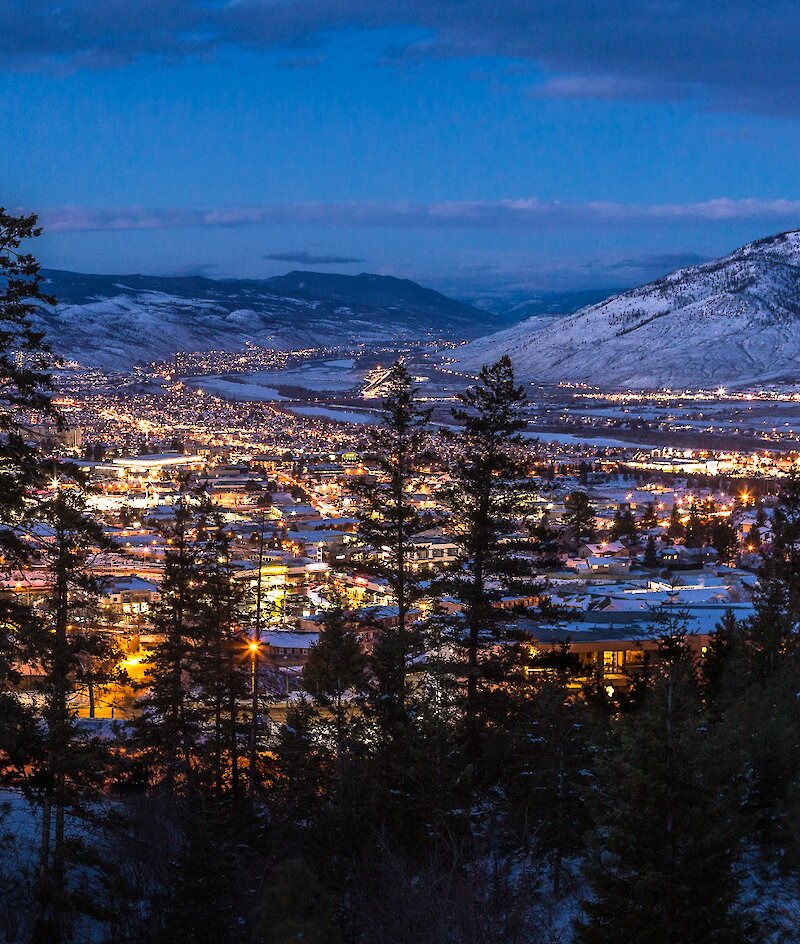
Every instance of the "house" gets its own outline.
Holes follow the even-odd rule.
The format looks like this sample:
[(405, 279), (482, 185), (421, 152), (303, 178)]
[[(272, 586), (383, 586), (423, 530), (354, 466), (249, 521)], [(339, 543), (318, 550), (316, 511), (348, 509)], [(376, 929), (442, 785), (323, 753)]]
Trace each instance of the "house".
[[(601, 621), (593, 614), (555, 626), (546, 626), (527, 620), (517, 621), (517, 627), (530, 636), (530, 655), (546, 657), (548, 653), (555, 653), (568, 643), (570, 652), (577, 657), (580, 669), (572, 684), (576, 687), (590, 681), (602, 684), (611, 695), (615, 691), (627, 689), (635, 678), (661, 658), (658, 633), (654, 626), (654, 616), (651, 612), (634, 618), (632, 613), (621, 613), (622, 619), (607, 618)], [(697, 607), (686, 619), (686, 642), (694, 658), (700, 660), (705, 656), (712, 633), (725, 611), (725, 606)], [(683, 618), (684, 611), (676, 608)]]
[(578, 557), (582, 559), (599, 558), (623, 558), (629, 556), (629, 549), (619, 541), (609, 541), (611, 542), (589, 543), (582, 546), (578, 551)]
[(455, 562), (459, 553), (459, 547), (453, 538), (447, 536), (439, 529), (430, 529), (411, 538), (408, 543), (412, 568), (416, 570), (435, 569)]
[(157, 582), (133, 575), (115, 577), (108, 581), (101, 591), (100, 596), (100, 605), (118, 615), (137, 615), (149, 613), (161, 598), (160, 587)]
[(316, 530), (289, 531), (286, 536), (286, 540), (296, 547), (301, 554), (313, 561), (320, 563), (329, 562), (345, 542), (346, 535), (344, 531), (331, 529), (327, 530), (320, 529)]
[(285, 630), (271, 630), (261, 634), (263, 657), (268, 665), (277, 668), (293, 666), (304, 666), (308, 660), (310, 650), (319, 642), (319, 632), (297, 632)]

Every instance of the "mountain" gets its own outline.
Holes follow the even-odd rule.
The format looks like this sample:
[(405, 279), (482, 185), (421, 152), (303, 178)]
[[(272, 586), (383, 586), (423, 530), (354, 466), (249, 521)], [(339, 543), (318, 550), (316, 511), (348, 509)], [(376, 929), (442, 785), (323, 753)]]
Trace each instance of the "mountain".
[(58, 299), (55, 308), (42, 308), (38, 323), (57, 352), (91, 366), (114, 369), (168, 357), (179, 351), (240, 350), (249, 342), (277, 349), (346, 345), (355, 342), (378, 343), (431, 338), (465, 339), (477, 337), (497, 327), (498, 317), (406, 280), (367, 274), (352, 276), (299, 271), (263, 280), (217, 280), (201, 277), (169, 277), (94, 275), (46, 269), (44, 290)]
[(605, 388), (707, 387), (721, 385), (742, 385), (773, 381), (800, 381), (800, 231), (792, 231), (753, 242), (720, 259), (674, 272), (663, 278), (556, 319), (537, 316), (459, 349), (458, 362), (469, 371), (508, 353), (521, 380), (549, 382), (581, 382)]
[[(272, 277), (266, 281), (271, 290), (279, 295), (323, 301), (346, 306), (358, 306), (378, 312), (394, 313), (398, 311), (413, 312), (433, 318), (445, 318), (454, 326), (461, 325), (473, 333), (477, 309), (408, 280), (363, 273), (359, 275), (346, 275), (305, 271), (293, 271), (284, 276)], [(483, 314), (481, 325), (489, 325), (493, 320)]]
[(603, 301), (611, 295), (616, 293), (617, 289), (590, 289), (570, 292), (545, 292), (520, 302), (504, 310), (503, 314), (507, 317), (516, 321), (521, 319), (535, 316), (541, 318), (571, 314), (583, 308)]

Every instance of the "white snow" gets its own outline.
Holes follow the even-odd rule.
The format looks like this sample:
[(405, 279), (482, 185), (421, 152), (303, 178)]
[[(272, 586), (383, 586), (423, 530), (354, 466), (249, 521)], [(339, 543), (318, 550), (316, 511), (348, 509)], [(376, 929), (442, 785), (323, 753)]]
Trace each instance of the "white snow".
[(551, 319), (531, 318), (509, 329), (460, 348), (456, 358), (461, 366), (471, 371), (508, 353), (521, 380), (584, 383), (604, 388), (685, 388), (800, 380), (800, 232), (792, 232), (750, 244), (719, 260), (674, 272), (667, 277), (562, 318)]

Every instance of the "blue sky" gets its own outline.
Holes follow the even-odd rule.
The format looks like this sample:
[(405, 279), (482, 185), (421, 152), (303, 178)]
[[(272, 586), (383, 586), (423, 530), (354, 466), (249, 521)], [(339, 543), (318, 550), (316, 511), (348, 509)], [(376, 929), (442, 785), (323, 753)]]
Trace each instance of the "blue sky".
[(36, 0), (6, 0), (0, 7), (0, 204), (39, 212), (46, 231), (36, 250), (44, 265), (86, 271), (265, 276), (300, 267), (346, 272), (371, 271), (409, 277), (465, 297), (521, 296), (538, 291), (631, 285), (778, 230), (800, 227), (800, 70), (796, 4), (673, 0), (403, 0)]

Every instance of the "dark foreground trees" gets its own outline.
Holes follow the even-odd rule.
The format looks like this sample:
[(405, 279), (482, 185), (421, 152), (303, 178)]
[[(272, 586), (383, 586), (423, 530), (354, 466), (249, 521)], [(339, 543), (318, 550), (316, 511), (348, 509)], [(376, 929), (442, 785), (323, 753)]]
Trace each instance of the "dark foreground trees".
[(714, 941), (734, 943), (751, 940), (748, 923), (737, 911), (740, 891), (736, 870), (743, 848), (739, 811), (743, 794), (741, 759), (724, 743), (720, 732), (704, 720), (693, 659), (681, 632), (661, 640), (656, 676), (642, 696), (640, 708), (619, 725), (596, 768), (597, 783), (591, 794), (596, 824), (585, 871), (590, 886), (577, 936), (582, 943), (636, 941), (669, 944)]
[[(773, 544), (760, 573), (754, 617), (743, 624), (726, 615), (705, 654), (692, 656), (673, 608), (653, 631), (661, 635), (659, 656), (625, 696), (581, 681), (585, 673), (568, 641), (557, 651), (538, 652), (523, 631), (537, 614), (499, 608), (501, 592), (531, 582), (553, 539), (545, 525), (533, 553), (518, 536), (537, 537), (524, 503), (531, 478), (522, 442), (524, 396), (506, 359), (485, 369), (454, 411), (459, 430), (436, 445), (435, 469), (449, 471), (452, 486), (439, 522), (456, 535), (461, 554), (442, 575), (421, 572), (411, 550), (426, 521), (417, 511), (413, 491), (426, 480), (431, 436), (406, 369), (397, 364), (389, 376), (386, 422), (371, 444), (378, 473), (362, 494), (361, 566), (387, 581), (398, 619), (382, 636), (339, 602), (329, 609), (304, 674), (305, 698), (281, 704), (261, 723), (256, 770), (247, 769), (251, 625), (229, 530), (201, 490), (186, 483), (173, 507), (148, 685), (137, 722), (99, 739), (76, 713), (75, 699), (99, 685), (108, 652), (93, 634), (91, 556), (105, 546), (77, 480), (66, 475), (47, 485), (43, 460), (19, 421), (19, 408), (47, 407), (46, 378), (27, 363), (38, 343), (27, 325), (37, 277), (34, 262), (13, 255), (34, 222), (0, 216), (4, 270), (0, 460), (0, 532), (4, 569), (37, 552), (52, 576), (49, 594), (37, 607), (0, 596), (0, 770), (12, 801), (23, 800), (36, 839), (26, 864), (8, 835), (22, 832), (17, 809), (3, 820), (0, 841), (0, 930), (5, 942), (117, 941), (121, 944), (281, 944), (299, 940), (351, 944), (552, 944), (556, 941), (733, 944), (771, 939), (770, 913), (749, 913), (745, 891), (766, 878), (800, 899), (800, 666), (796, 644), (800, 614), (800, 483), (790, 476), (776, 507)], [(573, 543), (589, 539), (596, 525), (589, 497), (578, 491), (566, 504)], [(22, 658), (41, 667), (38, 698), (26, 697), (18, 672)], [(798, 939), (800, 928), (786, 907), (783, 939)], [(688, 523), (691, 541), (704, 521), (696, 508)], [(631, 537), (633, 523), (619, 516), (620, 536)], [(377, 633), (370, 659), (361, 641)]]

